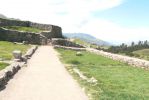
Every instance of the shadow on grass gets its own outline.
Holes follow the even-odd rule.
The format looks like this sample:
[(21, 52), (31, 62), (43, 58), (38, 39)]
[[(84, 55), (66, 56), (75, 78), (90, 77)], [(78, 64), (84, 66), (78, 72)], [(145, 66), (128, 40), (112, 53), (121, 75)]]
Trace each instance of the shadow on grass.
[(75, 65), (81, 64), (79, 61), (75, 60), (71, 60), (71, 61), (68, 62)]

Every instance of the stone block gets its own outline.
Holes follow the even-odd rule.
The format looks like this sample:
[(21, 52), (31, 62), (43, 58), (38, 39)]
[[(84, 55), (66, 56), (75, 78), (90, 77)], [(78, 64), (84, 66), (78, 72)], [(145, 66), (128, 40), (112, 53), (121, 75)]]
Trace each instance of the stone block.
[(14, 50), (13, 53), (14, 59), (16, 59), (21, 60), (22, 54), (23, 53), (19, 50)]
[(4, 86), (6, 83), (6, 82), (3, 75), (1, 75), (0, 78), (0, 87)]
[(78, 52), (77, 51), (76, 56), (82, 56), (83, 55), (82, 52)]

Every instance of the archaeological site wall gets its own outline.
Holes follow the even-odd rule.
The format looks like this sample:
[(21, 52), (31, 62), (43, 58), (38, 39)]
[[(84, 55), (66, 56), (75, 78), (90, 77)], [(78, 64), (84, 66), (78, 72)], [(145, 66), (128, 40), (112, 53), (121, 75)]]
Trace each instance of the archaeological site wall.
[(13, 41), (17, 42), (28, 41), (30, 43), (37, 44), (41, 44), (48, 39), (55, 38), (63, 38), (62, 34), (62, 30), (61, 27), (48, 24), (41, 24), (28, 21), (12, 20), (4, 19), (0, 18), (0, 27), (7, 26), (19, 26), (28, 27), (37, 28), (43, 30), (43, 31), (37, 34), (38, 33), (26, 32), (21, 32), (12, 30), (8, 30), (1, 28), (0, 29), (0, 40)]
[(66, 39), (61, 39), (53, 38), (52, 40), (52, 44), (55, 45), (60, 46), (73, 47), (79, 48), (83, 48), (85, 47), (79, 44), (77, 44)]
[(46, 44), (46, 42), (47, 38), (43, 36), (41, 36), (41, 34), (32, 33), (28, 32), (23, 32), (11, 30), (3, 29), (5, 28), (0, 28), (0, 40), (3, 41), (17, 42), (21, 42), (26, 41), (31, 44)]

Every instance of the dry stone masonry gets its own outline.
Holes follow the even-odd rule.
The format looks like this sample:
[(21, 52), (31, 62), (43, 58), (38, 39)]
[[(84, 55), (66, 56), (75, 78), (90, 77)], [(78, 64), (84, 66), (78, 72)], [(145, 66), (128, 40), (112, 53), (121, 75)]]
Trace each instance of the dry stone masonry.
[(60, 48), (69, 50), (80, 51), (86, 51), (86, 48), (80, 48), (76, 47), (78, 48), (74, 47), (69, 47), (57, 45), (54, 45), (54, 48)]
[[(47, 24), (41, 24), (28, 21), (13, 20), (5, 19), (0, 18), (0, 40), (7, 41), (15, 42), (19, 42), (28, 41), (28, 43), (35, 44), (47, 44), (47, 40), (53, 38), (63, 38), (62, 34), (62, 30), (61, 27)], [(39, 29), (43, 30), (42, 32), (38, 33), (27, 32), (17, 31), (12, 30), (3, 28), (1, 28), (5, 26), (17, 26), (30, 27)]]
[(111, 59), (126, 63), (133, 66), (144, 68), (144, 69), (148, 69), (149, 67), (149, 61), (144, 60), (136, 58), (126, 56), (115, 54), (102, 51), (97, 50), (95, 49), (89, 48), (85, 49), (90, 52), (97, 53), (95, 54), (101, 55), (105, 57), (111, 58)]
[(136, 58), (125, 56), (111, 53), (102, 51), (101, 50), (97, 50), (92, 48), (79, 48), (73, 47), (59, 46), (57, 45), (53, 47), (57, 48), (61, 48), (70, 50), (81, 51), (88, 51), (94, 53), (98, 55), (101, 55), (108, 58), (118, 61), (123, 62), (136, 67), (140, 67), (145, 69), (149, 69), (149, 61)]
[(55, 45), (63, 46), (70, 47), (83, 48), (85, 47), (79, 44), (77, 44), (66, 39), (62, 39), (54, 38), (52, 40), (52, 44)]
[(27, 51), (29, 52), (26, 52), (26, 54), (22, 56), (22, 61), (18, 62), (19, 61), (15, 61), (11, 64), (1, 71), (0, 72), (0, 91), (7, 83), (17, 72), (20, 68), (24, 66), (27, 61), (27, 58), (28, 60), (30, 56), (31, 57), (37, 49), (37, 46), (33, 46), (32, 48)]
[(9, 30), (4, 28), (0, 28), (0, 40), (3, 41), (17, 42), (21, 42), (26, 41), (31, 44), (46, 44), (47, 38), (46, 37), (41, 35), (42, 34), (38, 34), (29, 32), (24, 32), (12, 30)]

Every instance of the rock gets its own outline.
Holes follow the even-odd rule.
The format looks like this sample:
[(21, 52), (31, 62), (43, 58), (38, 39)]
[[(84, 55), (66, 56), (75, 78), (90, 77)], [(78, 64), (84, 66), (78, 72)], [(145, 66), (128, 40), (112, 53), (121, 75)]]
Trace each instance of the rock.
[(24, 41), (22, 42), (24, 45), (28, 44), (28, 41)]
[(52, 38), (52, 45), (58, 45), (62, 46), (71, 47), (83, 48), (85, 47), (79, 44), (77, 44), (68, 40), (69, 39), (56, 38)]
[(3, 61), (3, 58), (0, 58), (0, 61)]
[(78, 52), (77, 51), (76, 56), (82, 56), (83, 55), (82, 52)]
[(28, 59), (27, 56), (22, 56), (22, 59), (21, 60), (26, 63), (24, 64), (26, 64)]
[(13, 74), (12, 71), (5, 71), (5, 80), (8, 81), (11, 77), (12, 79)]
[[(45, 44), (47, 43), (47, 39), (54, 38), (63, 38), (62, 34), (62, 30), (61, 27), (53, 25), (48, 24), (44, 24), (36, 23), (28, 21), (14, 20), (4, 19), (0, 18), (0, 27), (1, 25), (0, 30), (0, 40), (11, 41), (11, 42), (14, 41), (20, 42), (24, 41), (28, 41), (29, 44)], [(14, 30), (3, 28), (1, 27), (4, 26), (20, 26), (27, 27), (36, 28), (41, 30), (41, 33), (39, 30), (38, 34), (35, 32), (29, 32)]]
[(4, 76), (0, 76), (0, 87), (4, 86), (6, 82), (5, 81)]
[(19, 60), (21, 60), (22, 54), (23, 53), (19, 50), (17, 50), (13, 51), (13, 53), (14, 59)]

